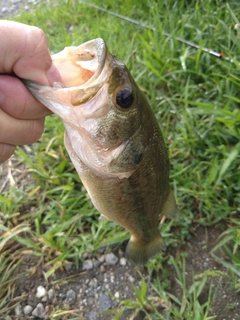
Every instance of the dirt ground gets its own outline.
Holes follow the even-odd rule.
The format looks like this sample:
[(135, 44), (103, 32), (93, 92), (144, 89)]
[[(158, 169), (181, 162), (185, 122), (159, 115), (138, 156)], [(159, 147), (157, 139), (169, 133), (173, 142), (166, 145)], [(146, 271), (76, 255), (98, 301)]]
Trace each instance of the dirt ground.
[[(19, 277), (16, 282), (16, 288), (15, 297), (20, 297), (21, 306), (27, 305), (36, 306), (40, 300), (36, 296), (37, 289), (40, 285), (55, 292), (55, 299), (51, 301), (45, 302), (44, 306), (49, 305), (49, 315), (51, 312), (51, 308), (68, 309), (75, 310), (75, 314), (81, 319), (102, 319), (109, 320), (113, 318), (113, 314), (108, 315), (100, 313), (101, 307), (97, 288), (101, 288), (105, 287), (110, 294), (109, 308), (113, 308), (118, 306), (118, 302), (112, 296), (116, 295), (123, 299), (137, 300), (132, 288), (132, 284), (139, 288), (141, 280), (137, 270), (128, 264), (125, 266), (118, 264), (111, 266), (102, 263), (90, 270), (83, 270), (82, 265), (78, 270), (73, 265), (61, 271), (56, 272), (47, 282), (44, 278), (44, 267), (36, 261), (36, 258), (29, 256), (21, 266), (17, 273), (31, 269), (34, 270), (34, 274), (29, 277), (29, 275)], [(215, 315), (218, 320), (240, 320), (240, 294), (235, 292), (232, 288), (227, 277), (218, 276), (216, 277), (210, 277), (204, 289), (199, 298), (199, 302), (203, 304), (207, 301), (210, 288), (216, 292), (216, 298), (212, 305), (210, 315)], [(195, 228), (195, 233), (190, 242), (186, 243), (184, 247), (180, 250), (187, 253), (186, 266), (186, 278), (187, 286), (191, 286), (193, 275), (200, 274), (210, 270), (226, 272), (224, 268), (210, 256), (208, 252), (203, 246), (206, 240), (206, 231), (202, 227)], [(182, 292), (176, 280), (176, 274), (172, 269), (171, 282), (171, 292), (180, 297)], [(71, 289), (79, 294), (69, 309), (64, 299), (67, 293)], [(152, 291), (150, 287), (150, 281), (146, 269), (140, 269), (148, 285), (148, 297), (157, 296)], [(212, 228), (207, 231), (211, 235), (209, 241), (210, 245), (219, 235), (219, 231)], [(11, 319), (32, 319), (32, 317), (15, 317), (16, 311), (10, 312)], [(124, 251), (119, 248), (115, 248), (114, 253), (120, 259)], [(128, 312), (123, 315), (121, 319), (130, 319), (132, 312)], [(145, 316), (140, 313), (133, 319), (143, 320)], [(157, 277), (163, 278), (161, 274), (154, 274), (152, 281)], [(166, 263), (165, 268), (172, 268)], [(177, 252), (171, 252), (172, 256)], [(66, 316), (66, 320), (71, 318)], [(164, 306), (162, 311), (164, 315)]]

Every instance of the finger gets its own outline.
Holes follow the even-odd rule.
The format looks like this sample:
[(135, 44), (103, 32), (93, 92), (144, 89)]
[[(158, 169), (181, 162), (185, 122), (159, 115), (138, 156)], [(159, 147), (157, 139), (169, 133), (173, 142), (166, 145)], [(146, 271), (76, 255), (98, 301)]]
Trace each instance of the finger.
[(20, 120), (13, 118), (0, 109), (0, 143), (13, 144), (11, 145), (31, 144), (38, 140), (41, 135), (43, 131), (44, 125), (44, 119), (32, 120)]
[(47, 109), (41, 103), (37, 101), (18, 78), (10, 76), (4, 75), (0, 75), (0, 108), (6, 112), (9, 115), (17, 119), (26, 119), (24, 120), (33, 119), (40, 119), (52, 112)]
[(6, 160), (10, 158), (10, 156), (14, 153), (15, 149), (15, 146), (7, 144), (4, 144), (0, 143), (0, 163), (2, 163), (6, 161)]
[(36, 27), (27, 25), (12, 21), (1, 20), (0, 23), (1, 36), (0, 47), (1, 56), (0, 73), (9, 73), (13, 72), (21, 78), (32, 80), (40, 84), (47, 85), (51, 85), (53, 81), (61, 81), (58, 71), (52, 63), (52, 61), (48, 46), (47, 38), (44, 32), (40, 29)]

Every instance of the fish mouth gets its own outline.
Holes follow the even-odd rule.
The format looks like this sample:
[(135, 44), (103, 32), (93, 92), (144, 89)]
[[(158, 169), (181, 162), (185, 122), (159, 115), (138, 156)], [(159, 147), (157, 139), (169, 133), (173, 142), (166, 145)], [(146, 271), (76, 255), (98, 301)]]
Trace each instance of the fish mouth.
[(82, 88), (91, 86), (91, 84), (98, 82), (101, 74), (104, 67), (107, 54), (107, 47), (103, 39), (99, 38), (84, 43), (76, 47), (72, 46), (71, 47), (67, 47), (59, 53), (52, 55), (52, 59), (53, 63), (56, 67), (59, 72), (62, 79), (62, 83), (53, 83), (53, 87), (61, 87), (62, 85), (67, 88), (81, 87)]
[[(47, 99), (60, 103), (65, 102), (65, 105), (72, 106), (72, 107), (79, 106), (83, 103), (91, 99), (99, 90), (107, 80), (111, 71), (109, 67), (112, 58), (103, 39), (97, 38), (84, 43), (76, 47), (75, 46), (67, 47), (58, 53), (53, 55), (52, 56), (52, 60), (60, 75), (63, 82), (55, 82), (50, 86), (42, 86), (30, 80), (23, 80), (24, 83), (34, 96), (46, 105), (47, 104), (43, 102)], [(47, 106), (50, 110), (58, 114), (57, 110), (48, 105)], [(42, 98), (44, 95), (44, 100)]]

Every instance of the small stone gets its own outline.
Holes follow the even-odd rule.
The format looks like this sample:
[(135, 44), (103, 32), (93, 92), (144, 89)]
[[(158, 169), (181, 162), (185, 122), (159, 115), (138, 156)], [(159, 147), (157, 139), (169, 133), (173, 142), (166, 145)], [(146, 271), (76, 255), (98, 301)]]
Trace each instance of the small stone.
[(82, 255), (83, 260), (84, 259), (87, 259), (89, 256), (87, 252), (84, 252)]
[(115, 292), (114, 296), (115, 298), (119, 298), (120, 296), (119, 292)]
[(7, 7), (3, 7), (1, 10), (2, 15), (3, 14), (7, 12), (8, 10), (8, 8)]
[(46, 302), (48, 298), (47, 299), (47, 295), (45, 295), (41, 300), (42, 302)]
[(96, 278), (94, 278), (90, 280), (89, 285), (92, 289), (97, 288), (98, 284), (98, 282)]
[(115, 282), (115, 278), (114, 274), (111, 273), (110, 276), (110, 282), (113, 283)]
[(64, 264), (64, 269), (67, 271), (65, 272), (70, 272), (72, 268), (73, 264), (72, 266), (72, 263), (68, 263), (70, 262)]
[(45, 308), (45, 319), (50, 319), (49, 315), (50, 317), (50, 315), (53, 311), (54, 310), (53, 305), (46, 305)]
[(82, 270), (89, 270), (93, 269), (93, 261), (90, 259), (88, 259), (83, 262)]
[(93, 258), (93, 265), (95, 268), (99, 266), (101, 263), (101, 262)]
[(106, 248), (103, 247), (99, 249), (98, 252), (98, 253), (103, 254), (104, 253)]
[(127, 262), (126, 258), (125, 257), (121, 257), (120, 260), (120, 265), (122, 266), (126, 266)]
[(134, 277), (133, 277), (130, 275), (129, 275), (128, 279), (132, 284), (135, 280)]
[(99, 269), (100, 271), (100, 272), (104, 273), (106, 269), (105, 268), (102, 264)]
[(51, 287), (51, 289), (49, 289), (47, 295), (48, 293), (48, 298), (49, 300), (53, 299), (54, 295), (54, 291)]
[(30, 315), (33, 309), (33, 307), (29, 305), (26, 305), (23, 309), (24, 315)]
[(98, 320), (99, 318), (99, 316), (96, 310), (95, 309), (90, 312), (86, 314), (85, 313), (85, 318), (89, 320)]
[(124, 253), (120, 248), (118, 251), (118, 255), (121, 257), (123, 257)]
[(32, 315), (41, 319), (44, 319), (45, 317), (45, 311), (44, 307), (42, 303), (38, 303), (35, 309), (33, 310)]
[(70, 304), (69, 304), (65, 302), (63, 304), (63, 309), (66, 310), (70, 310)]
[(11, 12), (13, 12), (17, 10), (17, 6), (16, 5), (12, 5), (9, 10)]
[(36, 297), (39, 298), (43, 298), (47, 293), (46, 289), (42, 286), (38, 286), (37, 289)]
[(88, 306), (89, 305), (93, 305), (94, 303), (94, 299), (91, 297), (87, 299)]
[(100, 263), (103, 263), (105, 259), (105, 256), (103, 255), (98, 254), (97, 258)]
[(118, 262), (118, 258), (115, 254), (111, 253), (109, 253), (105, 255), (105, 260), (107, 265), (114, 265)]
[(73, 304), (76, 298), (76, 292), (73, 290), (71, 289), (67, 291), (65, 302), (66, 303), (70, 305)]
[(114, 300), (116, 301), (113, 301), (113, 303), (112, 307), (115, 308), (119, 306), (120, 302), (118, 300)]
[(60, 291), (59, 296), (63, 301), (66, 297), (66, 294), (61, 292)]
[(22, 316), (23, 315), (22, 311), (22, 307), (19, 303), (17, 306), (16, 304), (15, 311), (15, 315), (18, 316)]
[(110, 309), (111, 307), (111, 301), (110, 297), (106, 294), (102, 294), (100, 297), (99, 302), (99, 309), (100, 311), (104, 311)]

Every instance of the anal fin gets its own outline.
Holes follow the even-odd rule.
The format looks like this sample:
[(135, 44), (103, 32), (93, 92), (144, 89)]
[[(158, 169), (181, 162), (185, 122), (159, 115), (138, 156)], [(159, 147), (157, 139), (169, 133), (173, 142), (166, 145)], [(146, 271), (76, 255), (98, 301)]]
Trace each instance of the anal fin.
[(172, 220), (177, 220), (178, 218), (178, 211), (176, 203), (175, 197), (172, 190), (170, 190), (168, 194), (167, 198), (162, 211), (162, 214), (169, 218), (174, 219)]
[(102, 213), (99, 218), (99, 220), (102, 220), (109, 221), (111, 220), (106, 217), (106, 215), (105, 217)]

